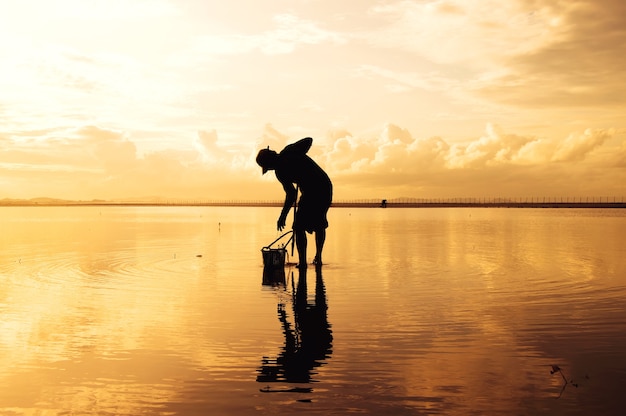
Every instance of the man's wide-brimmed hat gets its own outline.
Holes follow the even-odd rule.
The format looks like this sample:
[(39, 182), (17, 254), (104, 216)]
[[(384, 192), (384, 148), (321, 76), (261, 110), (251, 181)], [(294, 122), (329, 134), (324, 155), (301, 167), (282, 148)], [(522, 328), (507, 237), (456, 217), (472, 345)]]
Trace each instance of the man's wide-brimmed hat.
[(262, 167), (262, 173), (264, 174), (268, 171), (271, 164), (272, 159), (275, 157), (276, 153), (275, 151), (269, 149), (269, 148), (261, 149), (258, 153), (256, 160), (257, 164)]

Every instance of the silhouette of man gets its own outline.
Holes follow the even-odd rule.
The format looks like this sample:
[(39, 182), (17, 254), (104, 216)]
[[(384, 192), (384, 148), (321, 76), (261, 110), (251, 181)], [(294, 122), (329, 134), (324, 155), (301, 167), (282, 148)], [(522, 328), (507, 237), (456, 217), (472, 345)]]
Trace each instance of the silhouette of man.
[(279, 154), (269, 148), (260, 150), (255, 161), (263, 168), (263, 175), (269, 170), (274, 170), (277, 178), (284, 188), (286, 196), (280, 216), (277, 222), (277, 230), (282, 231), (285, 226), (287, 216), (297, 197), (297, 191), (293, 184), (297, 184), (301, 192), (301, 197), (296, 212), (293, 226), (299, 258), (298, 267), (306, 267), (307, 238), (306, 233), (315, 233), (316, 252), (313, 263), (317, 265), (322, 265), (322, 253), (328, 225), (327, 213), (332, 201), (332, 184), (327, 174), (306, 154), (312, 145), (313, 138), (307, 137), (288, 145)]

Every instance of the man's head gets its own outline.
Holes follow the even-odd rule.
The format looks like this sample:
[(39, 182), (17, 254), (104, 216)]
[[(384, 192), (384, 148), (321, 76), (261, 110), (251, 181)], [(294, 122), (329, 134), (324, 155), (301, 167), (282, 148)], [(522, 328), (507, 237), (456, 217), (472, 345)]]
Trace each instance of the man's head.
[(269, 170), (275, 169), (277, 156), (278, 156), (276, 152), (272, 150), (268, 148), (260, 150), (256, 158), (257, 164), (262, 167), (262, 173), (265, 174)]

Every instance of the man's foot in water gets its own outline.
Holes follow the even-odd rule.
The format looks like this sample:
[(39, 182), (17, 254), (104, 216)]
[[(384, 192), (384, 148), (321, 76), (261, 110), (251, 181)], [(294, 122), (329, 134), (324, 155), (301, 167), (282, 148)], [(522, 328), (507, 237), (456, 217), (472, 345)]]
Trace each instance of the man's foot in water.
[(312, 264), (317, 266), (321, 266), (322, 264), (322, 262), (321, 257), (317, 256), (316, 256), (313, 261)]

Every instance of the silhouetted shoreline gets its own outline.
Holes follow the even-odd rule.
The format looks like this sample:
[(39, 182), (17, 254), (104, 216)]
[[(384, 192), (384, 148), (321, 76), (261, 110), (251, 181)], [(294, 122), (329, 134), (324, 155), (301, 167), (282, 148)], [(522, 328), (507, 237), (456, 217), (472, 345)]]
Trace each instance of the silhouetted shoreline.
[[(410, 201), (387, 201), (383, 208), (380, 201), (339, 201), (331, 203), (333, 208), (376, 208), (380, 209), (401, 208), (589, 208), (593, 209), (610, 208), (626, 208), (626, 202), (602, 202), (570, 201), (566, 202), (526, 201), (500, 201), (496, 200), (476, 201), (433, 200), (420, 202)], [(65, 207), (88, 206), (136, 206), (140, 207), (159, 206), (208, 206), (231, 207), (282, 207), (282, 201), (205, 201), (183, 200), (153, 201), (108, 201), (98, 200), (93, 201), (44, 200), (6, 200), (0, 200), (0, 207), (41, 207), (50, 206)]]
[(384, 208), (377, 204), (364, 204), (343, 203), (333, 203), (332, 207), (341, 207), (380, 208), (384, 209), (391, 208), (472, 208), (476, 207), (493, 208), (626, 208), (626, 202), (530, 202), (428, 202), (416, 203), (412, 202), (402, 203), (398, 203), (388, 202)]

